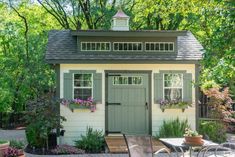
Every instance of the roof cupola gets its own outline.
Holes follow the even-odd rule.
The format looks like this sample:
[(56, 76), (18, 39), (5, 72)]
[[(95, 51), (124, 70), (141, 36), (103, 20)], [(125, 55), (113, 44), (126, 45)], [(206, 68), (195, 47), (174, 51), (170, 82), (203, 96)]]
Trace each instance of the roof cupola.
[(129, 30), (129, 21), (130, 17), (125, 14), (122, 10), (123, 9), (119, 9), (117, 13), (114, 15), (112, 19), (113, 19), (112, 22), (112, 30), (116, 30), (127, 31)]

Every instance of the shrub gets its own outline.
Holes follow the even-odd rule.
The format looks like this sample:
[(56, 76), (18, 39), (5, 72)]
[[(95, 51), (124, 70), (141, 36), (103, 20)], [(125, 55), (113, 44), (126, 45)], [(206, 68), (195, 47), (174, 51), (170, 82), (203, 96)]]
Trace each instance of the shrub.
[(232, 109), (232, 105), (231, 107), (232, 101), (232, 100), (229, 93), (229, 89), (227, 88), (222, 89), (218, 88), (211, 88), (207, 90), (202, 91), (204, 92), (204, 93), (209, 99), (208, 105), (212, 108), (211, 109), (210, 117), (213, 118), (223, 119), (227, 117), (228, 116), (227, 113), (229, 113)]
[(48, 137), (51, 132), (55, 129), (62, 128), (61, 122), (65, 121), (65, 118), (61, 116), (60, 115), (58, 111), (59, 111), (59, 101), (55, 101), (48, 96), (42, 96), (42, 97), (37, 99), (37, 100), (30, 102), (28, 107), (30, 107), (31, 112), (29, 113), (24, 117), (27, 125), (26, 130), (26, 137), (30, 147), (43, 148), (48, 148)]
[(26, 128), (25, 133), (26, 131), (26, 138), (28, 142), (29, 146), (38, 148), (42, 148), (46, 143), (46, 138), (40, 136), (41, 132), (40, 133), (40, 129), (41, 131), (40, 126), (42, 126), (38, 123), (40, 122), (33, 124), (29, 124)]
[(10, 143), (10, 147), (12, 147), (18, 149), (24, 149), (25, 145), (26, 145), (23, 141), (17, 140), (11, 140)]
[(173, 120), (165, 121), (164, 119), (163, 123), (164, 124), (160, 127), (159, 132), (156, 136), (158, 138), (175, 137), (183, 137), (184, 133), (186, 128), (189, 128), (188, 122), (187, 120), (181, 121), (180, 121), (178, 117), (177, 119)]
[(226, 128), (222, 122), (216, 121), (200, 121), (199, 128), (199, 133), (203, 135), (204, 136), (210, 137), (209, 138), (209, 139), (215, 142), (222, 143), (226, 141)]
[(56, 148), (51, 150), (52, 153), (55, 154), (59, 154), (57, 155), (62, 154), (81, 154), (85, 153), (85, 151), (72, 146), (66, 145), (60, 145), (56, 146)]
[(82, 134), (81, 139), (82, 140), (79, 140), (75, 141), (75, 143), (76, 147), (84, 150), (88, 153), (99, 153), (103, 151), (104, 149), (104, 136), (102, 132), (102, 131), (95, 130), (95, 132), (92, 128), (88, 127), (86, 133), (86, 134), (84, 137)]

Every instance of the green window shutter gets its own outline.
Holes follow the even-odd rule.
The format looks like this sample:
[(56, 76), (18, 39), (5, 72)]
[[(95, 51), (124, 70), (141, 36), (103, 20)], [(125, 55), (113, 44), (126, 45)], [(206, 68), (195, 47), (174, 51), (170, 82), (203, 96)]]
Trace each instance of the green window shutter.
[(102, 103), (102, 73), (94, 73), (93, 80), (94, 81), (93, 84), (93, 97), (94, 101), (98, 103)]
[(73, 86), (73, 81), (72, 83), (73, 79), (73, 73), (64, 73), (64, 98), (68, 100), (72, 100), (73, 99), (72, 95), (73, 97), (73, 88), (72, 90)]
[(192, 103), (192, 74), (190, 73), (184, 73), (183, 82), (183, 101), (184, 101)]
[(161, 100), (163, 99), (163, 73), (155, 73), (154, 76), (154, 102), (157, 103)]

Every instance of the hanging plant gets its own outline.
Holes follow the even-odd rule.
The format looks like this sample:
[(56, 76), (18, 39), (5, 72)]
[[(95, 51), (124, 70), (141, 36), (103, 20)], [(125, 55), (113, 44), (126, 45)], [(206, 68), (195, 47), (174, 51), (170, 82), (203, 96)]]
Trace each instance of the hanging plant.
[(85, 100), (81, 99), (78, 98), (73, 100), (69, 100), (63, 99), (61, 102), (61, 104), (67, 107), (73, 112), (78, 109), (79, 111), (79, 109), (82, 110), (88, 109), (92, 112), (94, 112), (96, 109), (96, 105), (92, 98), (90, 97)]

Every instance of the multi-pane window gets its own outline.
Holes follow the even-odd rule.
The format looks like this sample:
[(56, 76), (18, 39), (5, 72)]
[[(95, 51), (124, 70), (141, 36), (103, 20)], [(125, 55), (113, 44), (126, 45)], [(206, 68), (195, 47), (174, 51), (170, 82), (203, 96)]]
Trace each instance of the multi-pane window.
[(92, 89), (93, 83), (92, 74), (74, 74), (74, 84), (73, 88), (74, 92), (74, 99), (77, 98), (85, 100), (90, 97), (92, 97)]
[(81, 51), (110, 51), (111, 49), (111, 43), (109, 42), (81, 42)]
[(173, 52), (174, 50), (174, 43), (172, 42), (146, 42), (145, 45), (145, 51), (152, 51), (167, 52)]
[(115, 76), (113, 79), (113, 84), (116, 85), (141, 85), (142, 83), (142, 77), (138, 76)]
[(183, 96), (183, 76), (182, 74), (178, 74), (174, 73), (176, 74), (164, 74), (164, 88), (163, 86), (164, 90), (164, 99), (167, 100), (182, 100)]
[(141, 51), (143, 50), (142, 46), (143, 48), (143, 44), (140, 42), (114, 42), (113, 45), (113, 50), (116, 51)]

